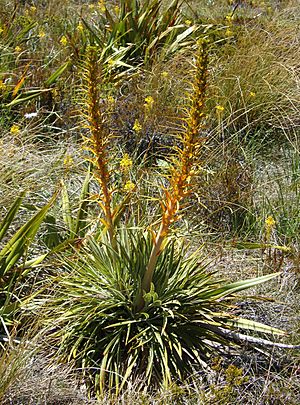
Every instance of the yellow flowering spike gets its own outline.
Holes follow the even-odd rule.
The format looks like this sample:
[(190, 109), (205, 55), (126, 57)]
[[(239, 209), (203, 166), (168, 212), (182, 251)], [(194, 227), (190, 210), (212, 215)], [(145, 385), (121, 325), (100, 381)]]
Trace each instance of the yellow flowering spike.
[(265, 221), (265, 223), (266, 227), (271, 228), (273, 228), (274, 227), (276, 223), (273, 217), (272, 216), (268, 216)]
[(38, 37), (40, 38), (44, 38), (46, 35), (47, 34), (43, 31), (41, 31), (38, 33)]
[(2, 92), (6, 90), (7, 88), (6, 84), (1, 80), (0, 81), (0, 91)]
[(10, 129), (10, 133), (14, 135), (18, 134), (20, 131), (20, 126), (16, 124), (14, 124)]
[(31, 13), (34, 14), (36, 13), (37, 8), (35, 6), (31, 6), (30, 9)]
[(68, 44), (68, 40), (67, 40), (66, 36), (63, 35), (60, 40), (60, 43), (64, 46), (66, 46)]
[(0, 36), (3, 32), (4, 30), (1, 26), (0, 29)]
[(20, 53), (22, 50), (23, 49), (19, 46), (16, 46), (15, 48), (15, 52)]
[(249, 96), (253, 98), (256, 97), (256, 93), (252, 91), (249, 93)]
[(161, 73), (162, 77), (167, 78), (169, 75), (170, 74), (166, 71), (164, 71)]
[(265, 240), (268, 244), (269, 243), (271, 238), (271, 234), (274, 228), (276, 223), (273, 217), (272, 216), (268, 216), (265, 220)]
[(133, 126), (133, 130), (137, 133), (138, 133), (142, 130), (142, 126), (137, 119), (136, 119)]
[(154, 102), (154, 100), (152, 96), (147, 96), (145, 99), (144, 107), (147, 109), (151, 110), (153, 106)]
[(115, 97), (109, 96), (108, 96), (107, 100), (109, 105), (114, 105), (116, 101), (114, 98)]
[(73, 159), (71, 155), (67, 153), (65, 156), (64, 160), (64, 164), (66, 167), (70, 167), (73, 163)]
[(132, 167), (133, 163), (128, 154), (126, 152), (120, 162), (120, 167), (124, 170), (128, 170)]
[(105, 1), (103, 0), (99, 0), (98, 2), (98, 6), (101, 12), (105, 12), (106, 10)]
[(83, 112), (83, 116), (87, 122), (87, 126), (89, 130), (87, 136), (83, 136), (83, 149), (91, 152), (85, 159), (93, 164), (95, 178), (99, 185), (101, 192), (98, 203), (103, 211), (104, 217), (100, 219), (106, 226), (110, 242), (113, 249), (117, 249), (112, 210), (112, 191), (110, 185), (111, 172), (109, 166), (110, 157), (108, 148), (110, 143), (111, 134), (107, 127), (106, 115), (103, 110), (103, 103), (100, 102), (101, 98), (100, 90), (103, 77), (102, 66), (99, 62), (99, 52), (97, 47), (87, 47), (86, 53), (84, 74), (83, 78), (85, 83), (85, 98), (84, 103), (86, 108)]
[(124, 191), (130, 192), (134, 190), (135, 188), (135, 184), (133, 182), (129, 181), (127, 181), (124, 186)]
[(84, 31), (84, 27), (82, 23), (83, 22), (79, 22), (76, 28), (78, 32), (83, 32)]
[(192, 21), (188, 19), (184, 21), (187, 26), (191, 26), (192, 25)]
[(225, 18), (225, 19), (228, 24), (231, 24), (233, 20), (234, 17), (231, 15), (227, 15)]
[[(196, 172), (197, 160), (199, 154), (199, 150), (203, 144), (204, 138), (200, 135), (205, 115), (205, 103), (207, 82), (208, 66), (208, 61), (207, 42), (202, 40), (199, 44), (199, 52), (196, 59), (195, 76), (193, 87), (193, 93), (191, 97), (191, 104), (185, 122), (184, 130), (180, 135), (180, 139), (182, 144), (181, 148), (176, 148), (177, 154), (173, 159), (173, 163), (170, 167), (169, 183), (170, 185), (169, 189), (165, 189), (165, 195), (161, 202), (162, 210), (162, 216), (159, 230), (154, 237), (153, 246), (142, 282), (141, 291), (138, 301), (137, 308), (138, 310), (142, 309), (144, 304), (142, 292), (144, 291), (149, 292), (151, 287), (152, 279), (158, 258), (163, 249), (165, 243), (165, 239), (168, 234), (171, 224), (179, 219), (183, 201), (192, 191), (192, 186), (191, 181)], [(145, 100), (147, 105), (151, 100), (148, 98)]]
[(220, 113), (222, 113), (224, 111), (224, 107), (220, 105), (216, 105), (216, 107), (215, 107), (217, 112)]

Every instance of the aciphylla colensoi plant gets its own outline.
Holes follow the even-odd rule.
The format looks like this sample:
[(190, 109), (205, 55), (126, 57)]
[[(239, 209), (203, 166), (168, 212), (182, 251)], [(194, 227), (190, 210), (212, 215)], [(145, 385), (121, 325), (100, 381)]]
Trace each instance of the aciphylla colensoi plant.
[[(194, 374), (195, 365), (207, 367), (207, 362), (218, 349), (223, 353), (223, 348), (250, 342), (251, 337), (236, 332), (237, 328), (282, 335), (283, 331), (233, 315), (230, 300), (236, 300), (235, 293), (274, 278), (276, 274), (229, 284), (216, 280), (207, 270), (197, 251), (187, 257), (180, 240), (171, 237), (171, 229), (184, 213), (186, 201), (193, 191), (193, 180), (200, 167), (200, 157), (205, 140), (202, 135), (205, 118), (204, 102), (207, 83), (207, 43), (200, 44), (195, 64), (195, 78), (190, 98), (190, 104), (178, 140), (169, 159), (165, 187), (162, 191), (161, 218), (150, 225), (151, 232), (137, 227), (133, 228), (119, 222), (120, 204), (114, 206), (118, 196), (118, 184), (114, 183), (111, 137), (108, 128), (107, 117), (100, 102), (101, 78), (96, 48), (89, 48), (85, 71), (87, 108), (85, 114), (88, 130), (84, 139), (84, 147), (93, 166), (93, 172), (99, 188), (97, 199), (102, 212), (101, 221), (105, 231), (98, 236), (91, 235), (78, 253), (77, 260), (66, 258), (56, 295), (48, 301), (44, 308), (45, 328), (52, 347), (57, 348), (55, 355), (62, 361), (74, 360), (75, 365), (80, 369), (92, 390), (101, 394), (111, 388), (117, 395), (136, 375), (146, 379), (147, 387), (163, 384), (166, 388), (173, 382)], [(122, 167), (131, 167), (131, 159), (125, 155)], [(253, 338), (259, 344), (266, 341)]]
[[(205, 139), (201, 135), (201, 129), (205, 115), (205, 97), (207, 82), (208, 63), (207, 42), (201, 40), (195, 62), (195, 77), (190, 99), (190, 107), (187, 112), (187, 116), (184, 122), (182, 130), (177, 136), (178, 140), (177, 145), (174, 149), (169, 167), (168, 181), (169, 185), (163, 192), (164, 196), (161, 202), (162, 214), (159, 229), (153, 232), (153, 247), (141, 283), (141, 292), (136, 304), (138, 310), (143, 307), (143, 293), (150, 291), (152, 281), (157, 261), (167, 240), (171, 225), (179, 219), (184, 201), (192, 192), (192, 186), (193, 178), (197, 172), (199, 153)], [(109, 148), (111, 138), (106, 120), (105, 111), (100, 110), (100, 88), (101, 68), (98, 61), (96, 48), (90, 47), (87, 53), (87, 59), (84, 71), (86, 102), (87, 108), (85, 114), (89, 134), (85, 136), (83, 148), (91, 154), (87, 159), (92, 163), (94, 170), (94, 175), (99, 185), (101, 192), (98, 197), (98, 203), (102, 209), (103, 217), (101, 221), (107, 230), (111, 247), (117, 250), (117, 237), (114, 227), (114, 212), (117, 210), (112, 207), (112, 188), (109, 164), (110, 155)]]

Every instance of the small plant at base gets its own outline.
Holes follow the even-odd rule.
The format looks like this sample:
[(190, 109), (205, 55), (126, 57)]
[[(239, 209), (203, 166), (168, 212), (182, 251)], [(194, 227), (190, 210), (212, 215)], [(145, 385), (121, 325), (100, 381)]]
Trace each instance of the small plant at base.
[(221, 358), (218, 365), (215, 369), (219, 372), (218, 379), (221, 377), (223, 381), (220, 385), (220, 383), (214, 383), (210, 385), (209, 395), (214, 403), (223, 403), (227, 404), (232, 403), (232, 401), (236, 399), (239, 393), (238, 390), (241, 386), (248, 382), (249, 378), (244, 375), (243, 369), (237, 367), (231, 363), (225, 370), (222, 369)]
[[(32, 352), (33, 350), (26, 348), (23, 344), (17, 347), (13, 347), (7, 343), (3, 344), (0, 344), (0, 399), (1, 403), (8, 403), (8, 394), (9, 389), (13, 387), (14, 383), (20, 379), (24, 378), (24, 374), (26, 373), (26, 368), (31, 359)], [(7, 401), (1, 402), (6, 399)]]

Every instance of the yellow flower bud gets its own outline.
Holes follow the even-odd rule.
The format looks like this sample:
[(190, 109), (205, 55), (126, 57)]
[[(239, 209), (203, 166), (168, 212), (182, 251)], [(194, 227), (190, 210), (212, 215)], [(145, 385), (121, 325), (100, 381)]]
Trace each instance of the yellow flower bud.
[(5, 91), (7, 88), (6, 84), (1, 80), (0, 81), (0, 91)]
[(151, 109), (152, 109), (154, 102), (154, 100), (152, 96), (148, 96), (145, 98), (145, 102), (144, 106), (145, 108), (150, 110)]
[(222, 113), (224, 111), (224, 107), (220, 105), (216, 105), (216, 107), (215, 107), (217, 112), (220, 113)]
[(120, 167), (125, 170), (127, 170), (131, 168), (133, 164), (133, 163), (128, 154), (126, 152), (120, 162)]
[(128, 191), (129, 192), (134, 190), (135, 186), (135, 184), (133, 182), (129, 181), (127, 181), (124, 186), (124, 191)]
[(271, 228), (273, 228), (274, 227), (276, 223), (273, 217), (272, 216), (268, 216), (265, 221), (265, 223), (266, 227)]
[(67, 153), (65, 156), (64, 160), (64, 164), (66, 167), (70, 167), (73, 163), (73, 159), (71, 155)]
[(18, 134), (20, 131), (20, 126), (16, 124), (14, 124), (10, 129), (10, 133), (14, 135)]
[(65, 38), (67, 37), (63, 35), (60, 40), (60, 43), (64, 46), (66, 46), (68, 42), (67, 38)]
[(133, 126), (133, 130), (138, 133), (142, 130), (142, 126), (137, 119), (136, 119)]
[(82, 23), (83, 22), (79, 22), (76, 29), (78, 30), (76, 31), (83, 32), (84, 31), (84, 27)]

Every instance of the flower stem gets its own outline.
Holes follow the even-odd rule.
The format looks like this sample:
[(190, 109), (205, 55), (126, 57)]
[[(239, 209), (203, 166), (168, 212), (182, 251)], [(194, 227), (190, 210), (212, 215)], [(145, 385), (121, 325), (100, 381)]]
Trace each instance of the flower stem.
[(143, 292), (149, 292), (158, 259), (169, 231), (170, 225), (174, 222), (178, 220), (181, 207), (182, 200), (188, 196), (192, 191), (191, 181), (196, 172), (195, 167), (199, 152), (200, 147), (203, 143), (203, 138), (200, 137), (200, 132), (204, 117), (204, 105), (207, 81), (208, 55), (206, 49), (206, 44), (204, 41), (200, 46), (200, 48), (196, 63), (195, 81), (193, 87), (193, 93), (191, 99), (191, 106), (187, 117), (185, 121), (185, 127), (181, 139), (182, 148), (177, 150), (177, 158), (174, 157), (169, 180), (170, 184), (169, 190), (165, 190), (165, 196), (162, 205), (163, 213), (160, 227), (153, 241), (153, 246), (141, 285), (141, 291), (138, 300), (137, 309), (140, 310), (144, 307)]

